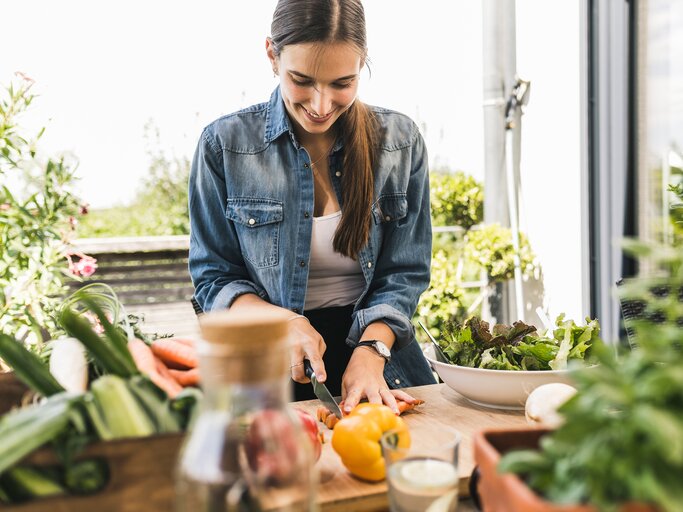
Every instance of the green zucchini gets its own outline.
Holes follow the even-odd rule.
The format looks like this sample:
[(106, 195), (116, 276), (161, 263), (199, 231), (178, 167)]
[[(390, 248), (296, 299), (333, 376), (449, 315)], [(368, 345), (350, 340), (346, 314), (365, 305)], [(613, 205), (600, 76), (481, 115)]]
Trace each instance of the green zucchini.
[(158, 388), (153, 382), (143, 375), (137, 375), (125, 382), (129, 389), (145, 410), (155, 426), (155, 430), (159, 433), (164, 433), (177, 432), (181, 431), (181, 417), (177, 412), (171, 409), (170, 403), (165, 392)]
[(56, 438), (65, 431), (71, 420), (71, 413), (73, 404), (81, 400), (80, 395), (65, 392), (51, 396), (43, 403), (28, 406), (6, 414), (0, 421), (0, 474), (38, 448)]
[(91, 389), (103, 418), (114, 438), (139, 437), (149, 436), (156, 433), (155, 427), (143, 408), (138, 402), (127, 386), (125, 380), (114, 375), (105, 375), (92, 382)]
[(2, 475), (2, 485), (11, 491), (12, 501), (23, 501), (35, 498), (52, 496), (65, 494), (65, 489), (58, 483), (56, 479), (50, 476), (39, 468), (19, 466), (8, 470)]

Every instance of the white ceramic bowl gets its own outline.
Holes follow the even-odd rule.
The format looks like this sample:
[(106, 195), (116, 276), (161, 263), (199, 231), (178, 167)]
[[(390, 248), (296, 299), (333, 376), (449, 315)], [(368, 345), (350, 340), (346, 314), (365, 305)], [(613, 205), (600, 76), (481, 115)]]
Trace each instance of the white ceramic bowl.
[(543, 384), (558, 382), (572, 384), (571, 376), (571, 370), (514, 371), (510, 370), (497, 370), (474, 368), (461, 366), (439, 362), (431, 358), (427, 358), (443, 382), (451, 388), (475, 404), (493, 408), (504, 409), (524, 410), (526, 399), (533, 389)]

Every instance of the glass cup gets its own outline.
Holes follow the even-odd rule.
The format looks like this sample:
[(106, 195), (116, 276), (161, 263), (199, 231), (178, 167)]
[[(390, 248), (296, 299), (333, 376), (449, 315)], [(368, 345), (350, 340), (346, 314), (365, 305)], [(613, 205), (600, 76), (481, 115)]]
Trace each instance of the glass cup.
[(414, 437), (409, 448), (401, 448), (396, 445), (396, 431), (387, 431), (380, 440), (387, 473), (388, 493), (391, 512), (452, 512), (456, 510), (458, 498), (458, 455), (461, 437), (458, 431), (448, 428), (443, 428), (426, 436)]

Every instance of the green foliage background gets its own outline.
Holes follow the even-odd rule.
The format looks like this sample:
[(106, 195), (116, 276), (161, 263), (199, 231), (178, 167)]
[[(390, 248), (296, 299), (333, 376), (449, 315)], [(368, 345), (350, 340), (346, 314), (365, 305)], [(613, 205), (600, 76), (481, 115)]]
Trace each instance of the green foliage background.
[(20, 74), (19, 79), (0, 91), (0, 219), (0, 332), (11, 336), (30, 346), (38, 346), (47, 339), (56, 326), (54, 313), (67, 289), (65, 283), (70, 278), (66, 257), (69, 252), (69, 244), (80, 209), (80, 202), (73, 191), (76, 165), (64, 157), (46, 158), (38, 151), (38, 143), (44, 129), (35, 134), (26, 132), (20, 124), (22, 116), (32, 103), (35, 97), (31, 90), (34, 81)]
[(77, 229), (79, 238), (150, 236), (179, 235), (189, 234), (189, 218), (187, 186), (190, 172), (190, 162), (188, 158), (169, 155), (161, 149), (159, 130), (149, 122), (145, 129), (150, 164), (147, 175), (143, 178), (133, 201), (128, 205), (92, 211), (83, 219)]

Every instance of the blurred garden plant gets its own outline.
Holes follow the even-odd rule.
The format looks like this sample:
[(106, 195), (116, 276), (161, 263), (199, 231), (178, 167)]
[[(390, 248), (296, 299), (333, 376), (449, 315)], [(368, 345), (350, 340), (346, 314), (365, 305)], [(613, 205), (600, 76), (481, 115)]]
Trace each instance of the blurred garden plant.
[(75, 181), (75, 165), (63, 157), (43, 159), (37, 149), (37, 143), (44, 132), (44, 128), (34, 135), (28, 134), (20, 125), (20, 117), (29, 107), (36, 96), (30, 91), (34, 81), (19, 73), (19, 80), (0, 91), (0, 331), (22, 341), (28, 346), (39, 346), (56, 330), (55, 309), (66, 294), (65, 279), (88, 275), (96, 268), (95, 259), (83, 255), (70, 253), (69, 243), (81, 214), (87, 213), (87, 206), (82, 205), (72, 188)]
[[(511, 279), (514, 273), (514, 252), (511, 231), (496, 224), (483, 225), (483, 207), (484, 195), (483, 184), (463, 172), (432, 171), (430, 175), (430, 184), (432, 219), (434, 227), (450, 226), (452, 231), (434, 232), (430, 287), (422, 294), (415, 316), (427, 326), (434, 336), (438, 336), (444, 325), (450, 322), (461, 322), (473, 314), (478, 314), (483, 297), (481, 293), (482, 286)], [(520, 236), (520, 257), (525, 277), (535, 275), (539, 267), (525, 235)]]
[(553, 502), (562, 504), (591, 503), (600, 511), (628, 510), (622, 504), (629, 502), (647, 503), (657, 506), (646, 510), (680, 511), (683, 500), (683, 488), (680, 484), (683, 473), (683, 327), (683, 253), (679, 247), (631, 240), (626, 242), (625, 250), (639, 259), (642, 268), (648, 271), (628, 280), (619, 289), (621, 300), (637, 301), (645, 305), (640, 315), (628, 321), (637, 341), (632, 351), (597, 345), (600, 369), (586, 369), (573, 375), (578, 393), (558, 409), (564, 420), (561, 427), (542, 438), (539, 450), (510, 452), (500, 461), (499, 472), (516, 472), (537, 492)]
[(472, 177), (461, 171), (450, 173), (437, 171), (430, 174), (431, 209), (433, 224), (437, 226), (458, 226), (467, 230), (483, 221), (483, 207), (484, 195), (483, 186)]
[[(505, 281), (514, 277), (514, 250), (511, 230), (496, 224), (483, 226), (477, 230), (471, 230), (466, 234), (465, 257), (485, 271), (490, 282)], [(538, 264), (525, 235), (520, 232), (520, 258), (522, 273), (525, 277), (532, 276), (538, 268)]]
[(163, 150), (158, 129), (150, 121), (145, 128), (145, 136), (150, 164), (147, 175), (143, 179), (135, 197), (129, 205), (93, 211), (78, 227), (78, 238), (103, 237), (184, 235), (189, 234), (189, 216), (187, 192), (190, 169), (189, 158), (170, 155)]

